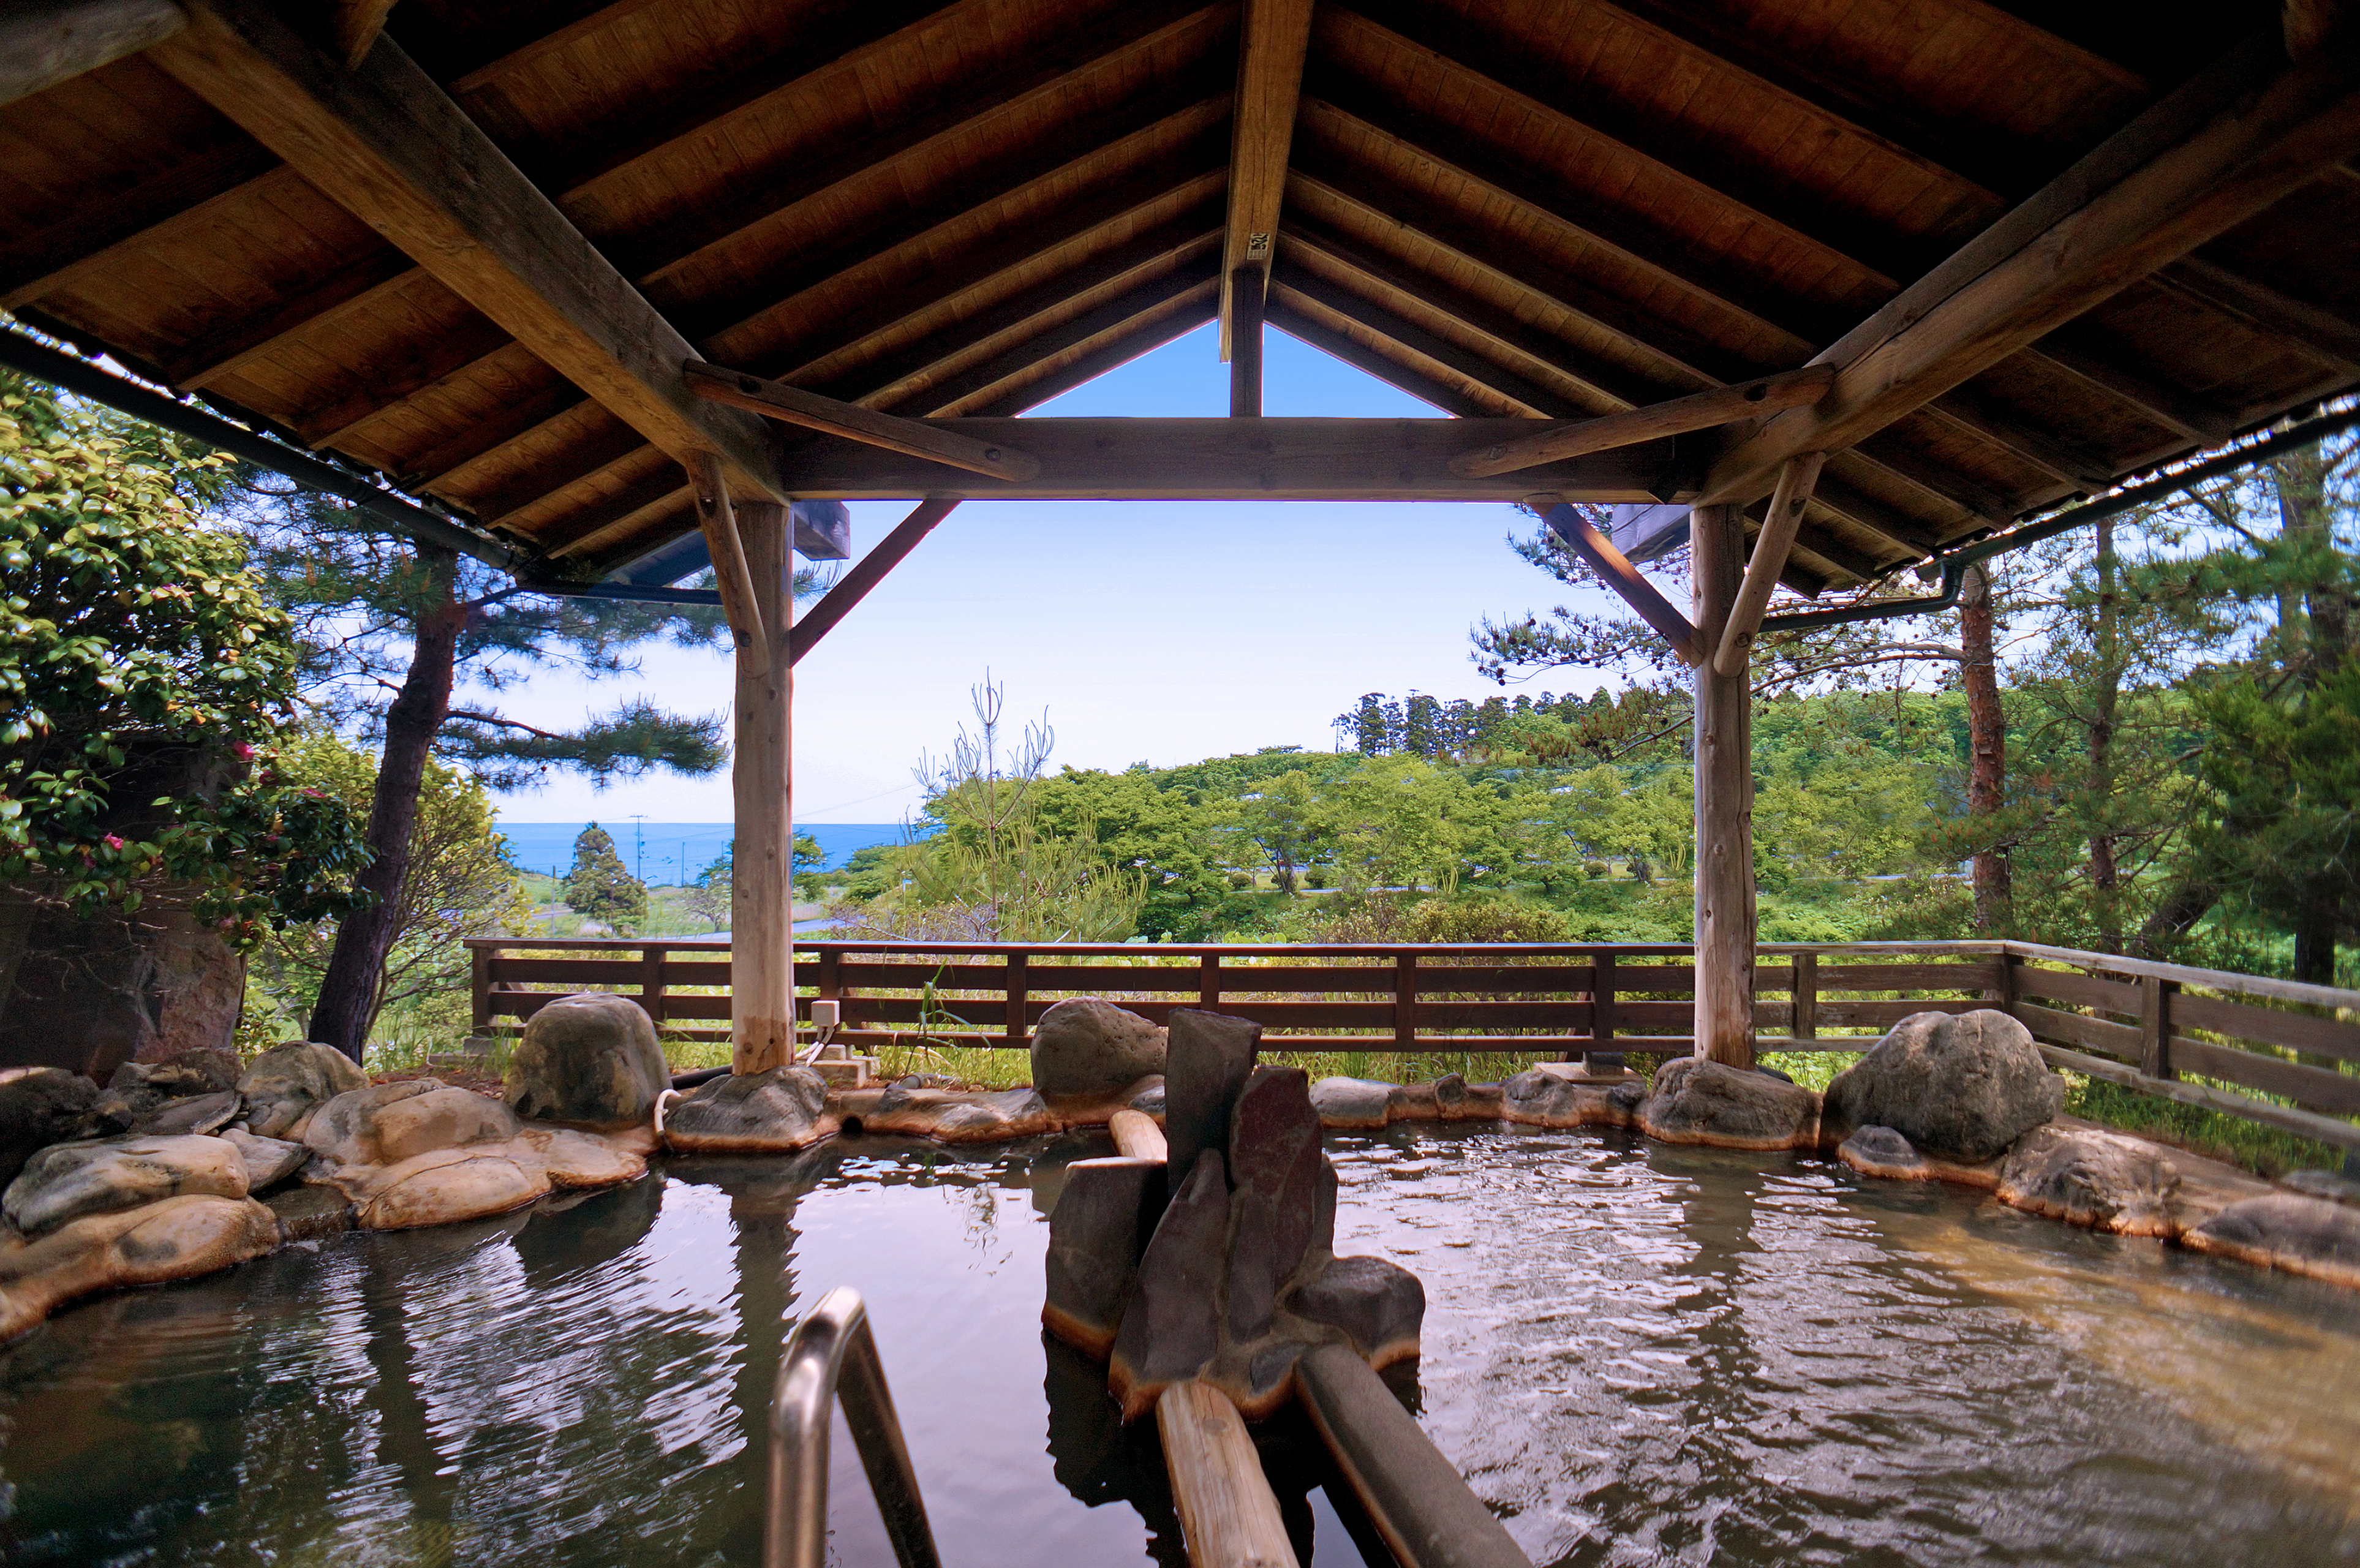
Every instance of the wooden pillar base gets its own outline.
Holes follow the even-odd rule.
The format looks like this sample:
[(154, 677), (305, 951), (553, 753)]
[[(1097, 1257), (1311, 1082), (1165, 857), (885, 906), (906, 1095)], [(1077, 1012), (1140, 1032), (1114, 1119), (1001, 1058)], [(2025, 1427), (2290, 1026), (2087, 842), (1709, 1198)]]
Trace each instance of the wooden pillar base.
[[(1755, 887), (1753, 866), (1750, 691), (1746, 670), (1724, 677), (1708, 660), (1695, 670), (1695, 1051), (1700, 1057), (1741, 1067), (1754, 1066), (1753, 983), (1756, 933)], [(1743, 520), (1733, 506), (1695, 507), (1691, 519), (1695, 620), (1705, 646), (1713, 646), (1729, 621), (1744, 572)]]

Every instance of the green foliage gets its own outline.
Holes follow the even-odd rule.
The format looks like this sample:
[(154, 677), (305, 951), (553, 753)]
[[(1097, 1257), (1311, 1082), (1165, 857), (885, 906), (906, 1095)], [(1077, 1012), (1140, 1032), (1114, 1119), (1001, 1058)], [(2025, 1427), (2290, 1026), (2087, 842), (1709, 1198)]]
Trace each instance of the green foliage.
[(366, 856), (344, 804), (285, 779), (273, 768), (272, 741), (296, 699), (299, 654), (287, 619), (259, 593), (235, 537), (203, 528), (187, 502), (213, 487), (213, 461), (149, 441), (148, 454), (104, 420), (61, 405), (54, 394), (9, 372), (0, 374), (0, 874), (43, 902), (133, 911), (153, 895), (182, 898), (235, 944), (250, 947), (270, 925), (340, 913), (354, 907), (350, 880)]
[(574, 912), (605, 924), (628, 936), (647, 914), (647, 888), (624, 866), (611, 836), (593, 821), (576, 836), (573, 864), (563, 885), (565, 902)]
[(2198, 697), (2195, 709), (2211, 734), (2197, 770), (2210, 799), (2191, 846), (2227, 894), (2274, 923), (2289, 930), (2307, 918), (2322, 918), (2340, 930), (2360, 927), (2360, 660), (2329, 673), (2316, 683), (2276, 697), (2250, 678), (2232, 680)]
[[(530, 907), (502, 836), (495, 832), (491, 798), (479, 781), (458, 770), (430, 761), (421, 782), (408, 875), (395, 905), (392, 947), (379, 978), (372, 1019), (390, 1009), (414, 1016), (431, 1015), (453, 1030), (468, 1023), (467, 988), (471, 962), (462, 938), (482, 935), (520, 934), (530, 927)], [(254, 956), (248, 975), (249, 1016), (266, 1012), (280, 1023), (274, 1040), (299, 1029), (333, 949), (334, 920), (290, 924), (269, 936)], [(367, 811), (376, 783), (377, 760), (322, 727), (298, 732), (281, 749), (281, 768), (291, 784), (319, 790), (357, 818)]]

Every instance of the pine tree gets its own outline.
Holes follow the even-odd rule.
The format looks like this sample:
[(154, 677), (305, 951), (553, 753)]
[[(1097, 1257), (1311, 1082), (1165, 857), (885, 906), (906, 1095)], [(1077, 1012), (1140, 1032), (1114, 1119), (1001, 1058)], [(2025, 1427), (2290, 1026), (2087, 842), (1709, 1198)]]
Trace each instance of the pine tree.
[(576, 836), (573, 864), (564, 884), (565, 902), (576, 913), (606, 925), (626, 936), (646, 917), (647, 889), (626, 867), (610, 835), (594, 821)]

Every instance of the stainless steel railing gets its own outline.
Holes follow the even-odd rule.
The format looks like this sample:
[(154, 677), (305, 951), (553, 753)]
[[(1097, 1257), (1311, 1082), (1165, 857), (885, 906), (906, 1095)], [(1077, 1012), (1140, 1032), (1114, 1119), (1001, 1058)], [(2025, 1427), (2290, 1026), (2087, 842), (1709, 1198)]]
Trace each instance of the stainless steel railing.
[(797, 1326), (785, 1351), (773, 1397), (763, 1552), (764, 1568), (823, 1568), (825, 1554), (831, 1405), (838, 1397), (901, 1568), (940, 1568), (916, 1478), (860, 1296), (847, 1286), (830, 1291)]

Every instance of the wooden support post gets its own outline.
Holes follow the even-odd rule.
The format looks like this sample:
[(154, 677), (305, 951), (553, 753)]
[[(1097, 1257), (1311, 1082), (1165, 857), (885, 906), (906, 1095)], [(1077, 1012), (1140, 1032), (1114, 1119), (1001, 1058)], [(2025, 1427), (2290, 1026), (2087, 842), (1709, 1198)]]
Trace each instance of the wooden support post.
[(1726, 625), (1720, 631), (1713, 669), (1721, 676), (1743, 676), (1748, 673), (1751, 651), (1771, 597), (1784, 572), (1805, 511), (1825, 459), (1825, 453), (1810, 452), (1786, 462)]
[(1817, 1038), (1818, 953), (1804, 953), (1794, 955), (1791, 988), (1791, 1034), (1797, 1039)]
[(660, 1029), (664, 1019), (664, 1005), (666, 987), (665, 971), (667, 950), (661, 943), (647, 943), (641, 948), (641, 1006), (652, 1023)]
[(1214, 952), (1199, 954), (1199, 1008), (1206, 1011), (1218, 1011), (1221, 993), (1220, 956)]
[(757, 593), (721, 464), (710, 454), (696, 454), (683, 464), (690, 481), (695, 510), (714, 568), (716, 586), (732, 635), (739, 670), (765, 674), (770, 643)]
[(1027, 1016), (1029, 996), (1027, 976), (1028, 953), (1019, 951), (1006, 954), (1006, 1011), (1005, 1036), (1012, 1042), (1022, 1042), (1026, 1038), (1029, 1021)]
[(1167, 1388), (1156, 1403), (1156, 1423), (1192, 1568), (1297, 1568), (1297, 1562), (1277, 1502), (1262, 1468), (1259, 1454), (1239, 1412), (1227, 1395), (1194, 1377)]
[(762, 503), (738, 506), (737, 517), (759, 625), (766, 629), (768, 645), (754, 660), (740, 655), (736, 683), (733, 785), (735, 813), (732, 946), (732, 1071), (745, 1075), (791, 1063), (794, 1054), (790, 729), (792, 672), (786, 652), (792, 602), (786, 587), (790, 522), (785, 506)]
[(1262, 414), (1262, 356), (1266, 267), (1257, 265), (1238, 268), (1229, 278), (1231, 304), (1230, 347), (1231, 383), (1229, 413), (1232, 418), (1260, 418)]
[[(1708, 663), (1695, 673), (1695, 1051), (1699, 1057), (1749, 1069), (1754, 1063), (1753, 982), (1756, 925), (1753, 864), (1750, 694), (1746, 675), (1723, 676)], [(1695, 621), (1707, 639), (1716, 638), (1733, 608), (1743, 572), (1742, 531), (1734, 506), (1695, 507), (1691, 519)]]
[(2176, 1075), (2170, 1061), (2171, 998), (2179, 988), (2178, 984), (2152, 975), (2141, 977), (2142, 1007), (2141, 1032), (2142, 1052), (2141, 1071), (2147, 1077), (2168, 1081)]
[(1393, 1033), (1396, 1048), (1404, 1051), (1415, 1049), (1415, 1025), (1416, 955), (1415, 952), (1402, 951), (1395, 953)]

